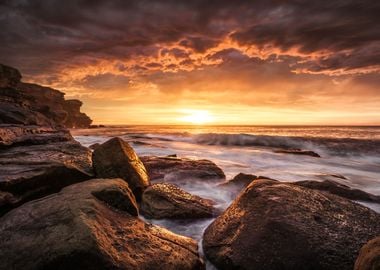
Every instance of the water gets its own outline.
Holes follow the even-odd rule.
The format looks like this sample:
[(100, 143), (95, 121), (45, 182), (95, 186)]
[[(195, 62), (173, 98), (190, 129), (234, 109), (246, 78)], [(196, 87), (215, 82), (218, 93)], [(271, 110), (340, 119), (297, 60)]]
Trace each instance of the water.
[[(330, 179), (380, 196), (380, 127), (325, 127), (315, 126), (311, 127), (265, 126), (115, 126), (105, 128), (95, 129), (73, 130), (72, 133), (77, 140), (86, 146), (96, 143), (102, 143), (111, 137), (118, 136), (130, 142), (136, 152), (140, 155), (165, 155), (176, 154), (180, 157), (210, 159), (223, 169), (228, 179), (241, 172), (265, 176), (283, 181), (318, 180)], [(184, 189), (192, 193), (216, 201), (220, 210), (226, 209), (234, 198), (230, 192), (216, 188), (215, 184), (195, 179), (176, 183)], [(184, 221), (150, 220), (148, 221), (165, 227), (177, 233), (201, 240), (204, 229), (211, 223), (212, 219), (188, 222)], [(320, 154), (321, 158), (305, 156), (275, 153), (274, 151), (283, 148), (310, 150)], [(380, 213), (380, 205), (366, 203), (365, 205)], [(174, 179), (165, 179), (170, 182)], [(344, 179), (336, 176), (344, 176)]]

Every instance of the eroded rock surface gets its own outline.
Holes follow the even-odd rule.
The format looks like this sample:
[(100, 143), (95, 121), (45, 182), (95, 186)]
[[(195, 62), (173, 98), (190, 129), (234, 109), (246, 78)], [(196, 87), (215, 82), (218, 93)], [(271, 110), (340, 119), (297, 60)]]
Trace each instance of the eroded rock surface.
[(73, 140), (68, 140), (67, 133), (61, 133), (51, 133), (39, 134), (35, 137), (31, 136), (36, 144), (28, 145), (23, 145), (27, 141), (30, 143), (30, 139), (22, 140), (18, 136), (16, 139), (22, 145), (9, 147), (0, 150), (0, 193), (6, 194), (0, 197), (0, 215), (21, 204), (29, 200), (45, 196), (58, 191), (62, 188), (68, 185), (89, 179), (93, 176), (90, 150), (82, 146), (77, 142)]
[(26, 270), (43, 269), (160, 269), (176, 270), (181, 269), (204, 269), (204, 265), (199, 257), (196, 242), (189, 238), (177, 235), (157, 226), (145, 223), (136, 216), (137, 208), (135, 201), (127, 183), (120, 179), (95, 179), (67, 187), (58, 193), (39, 200), (31, 201), (8, 213), (0, 219), (0, 269), (22, 269)]
[(355, 270), (375, 270), (380, 269), (380, 236), (371, 240), (367, 243), (361, 248), (360, 253), (355, 263)]
[(122, 138), (115, 137), (96, 147), (92, 156), (94, 169), (97, 177), (106, 178), (123, 178), (129, 185), (137, 199), (140, 200), (142, 193), (150, 184), (149, 178), (143, 163), (142, 163), (137, 155), (129, 144), (121, 139)]
[(80, 100), (64, 100), (64, 93), (54, 89), (34, 84), (26, 83), (21, 82), (21, 73), (16, 69), (0, 64), (0, 124), (10, 124), (33, 125), (56, 127), (61, 126), (68, 128), (78, 127), (82, 128), (90, 126), (92, 120), (85, 114), (79, 111), (82, 104)]
[(214, 205), (213, 201), (199, 197), (200, 196), (193, 195), (181, 189), (175, 185), (167, 183), (159, 183), (151, 186), (146, 189), (142, 196), (141, 209), (144, 216), (156, 219), (170, 218), (179, 219), (191, 219), (212, 217), (216, 212), (213, 206)]
[(178, 180), (182, 180), (188, 178), (208, 179), (210, 180), (215, 179), (219, 180), (221, 179), (225, 179), (225, 175), (221, 168), (211, 161), (207, 160), (195, 160), (184, 158), (171, 157), (143, 156), (141, 159), (145, 166), (151, 180), (157, 180), (166, 178)]
[(288, 183), (269, 180), (255, 180), (244, 190), (228, 209), (211, 224), (204, 233), (203, 246), (206, 257), (219, 269), (303, 269), (338, 270), (353, 269), (356, 258), (362, 245), (374, 237), (380, 234), (380, 215), (369, 209), (344, 198)]
[(373, 202), (380, 203), (380, 196), (375, 195), (362, 191), (362, 190), (350, 188), (350, 187), (331, 180), (326, 180), (322, 182), (316, 181), (309, 180), (296, 182), (294, 184), (312, 189), (323, 191), (353, 200)]

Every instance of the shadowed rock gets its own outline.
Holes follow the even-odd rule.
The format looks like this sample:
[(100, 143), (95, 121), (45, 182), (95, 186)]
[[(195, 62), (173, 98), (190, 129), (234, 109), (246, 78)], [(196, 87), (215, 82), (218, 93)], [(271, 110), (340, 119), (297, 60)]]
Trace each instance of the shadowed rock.
[(214, 163), (208, 160), (195, 160), (184, 158), (171, 157), (143, 156), (141, 159), (145, 166), (151, 180), (155, 180), (167, 178), (170, 178), (178, 180), (182, 180), (187, 178), (210, 179), (215, 179), (219, 180), (225, 178), (224, 172)]
[(87, 127), (91, 124), (92, 120), (85, 114), (79, 111), (82, 105), (82, 102), (78, 100), (64, 100), (64, 93), (54, 89), (34, 84), (26, 83), (21, 82), (21, 75), (17, 69), (0, 64), (0, 124), (12, 124), (33, 125), (57, 127), (62, 126), (68, 128), (81, 127), (79, 128)]
[[(65, 186), (92, 178), (93, 176), (90, 150), (82, 146), (77, 141), (65, 141), (67, 134), (63, 134), (62, 142), (60, 140), (58, 134), (54, 133), (54, 140), (58, 140), (58, 142), (47, 143), (42, 145), (38, 144), (29, 146), (25, 145), (9, 147), (0, 151), (0, 191), (9, 195), (5, 196), (0, 196), (0, 215), (21, 204), (27, 201), (51, 194), (58, 191)], [(51, 141), (48, 134), (41, 135), (39, 143)]]
[(29, 126), (17, 125), (0, 125), (0, 148), (5, 148), (13, 146), (22, 145), (31, 145), (46, 144), (56, 142), (72, 141), (73, 139), (69, 132), (66, 130), (57, 130), (50, 127)]
[(137, 155), (127, 142), (123, 141), (121, 138), (115, 137), (96, 147), (92, 156), (94, 169), (97, 177), (108, 178), (123, 178), (129, 185), (137, 199), (140, 200), (142, 193), (146, 187), (150, 185), (149, 179), (143, 163), (142, 163)]
[(230, 180), (227, 181), (220, 184), (219, 186), (224, 187), (229, 187), (240, 190), (246, 187), (254, 180), (258, 178), (256, 175), (241, 173), (239, 173)]
[(276, 153), (290, 154), (299, 155), (305, 155), (313, 157), (322, 157), (317, 153), (309, 150), (293, 149), (283, 149), (274, 151)]
[(370, 239), (380, 234), (380, 215), (365, 207), (338, 196), (328, 194), (302, 187), (292, 184), (269, 180), (255, 180), (244, 190), (228, 209), (209, 226), (204, 233), (203, 246), (206, 257), (219, 269), (303, 269), (338, 270), (353, 269), (360, 247)]
[(182, 219), (191, 219), (212, 217), (215, 213), (215, 210), (213, 206), (213, 201), (201, 198), (201, 197), (191, 194), (181, 189), (175, 185), (167, 183), (159, 183), (151, 186), (146, 189), (142, 196), (141, 209), (142, 213), (147, 217), (157, 219), (169, 218)]
[(362, 247), (360, 251), (359, 255), (355, 263), (355, 270), (375, 270), (380, 269), (380, 236), (371, 240)]
[(322, 182), (309, 180), (311, 181), (302, 181), (296, 182), (293, 184), (313, 189), (323, 191), (353, 200), (373, 202), (380, 203), (380, 196), (374, 195), (363, 191), (358, 189), (353, 189), (348, 186), (330, 180), (326, 180)]
[(196, 242), (189, 238), (177, 235), (165, 229), (144, 222), (136, 217), (137, 209), (133, 196), (126, 182), (120, 179), (95, 179), (67, 187), (60, 192), (45, 198), (27, 203), (3, 216), (0, 220), (0, 269), (22, 269), (26, 270), (43, 269), (164, 269), (172, 270), (183, 269), (204, 269), (203, 263), (198, 255)]

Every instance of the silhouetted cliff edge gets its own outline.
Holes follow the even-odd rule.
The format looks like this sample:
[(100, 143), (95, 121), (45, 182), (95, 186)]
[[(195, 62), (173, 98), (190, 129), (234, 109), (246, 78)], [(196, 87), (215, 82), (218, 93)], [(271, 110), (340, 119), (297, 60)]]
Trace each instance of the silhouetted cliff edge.
[(92, 121), (85, 113), (80, 112), (80, 107), (82, 106), (82, 102), (78, 100), (65, 100), (64, 93), (54, 89), (34, 84), (21, 82), (21, 73), (15, 68), (0, 64), (0, 124), (11, 124), (32, 125), (56, 127), (77, 128), (84, 128), (89, 127)]

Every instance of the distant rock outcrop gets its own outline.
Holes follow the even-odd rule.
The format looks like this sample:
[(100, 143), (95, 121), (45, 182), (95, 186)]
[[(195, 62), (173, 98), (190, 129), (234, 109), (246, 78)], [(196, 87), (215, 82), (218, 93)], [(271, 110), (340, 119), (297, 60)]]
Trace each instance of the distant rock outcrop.
[(57, 127), (58, 126), (69, 128), (84, 128), (89, 127), (92, 121), (88, 116), (80, 111), (82, 102), (78, 100), (64, 100), (64, 93), (48, 87), (44, 87), (36, 84), (25, 83), (21, 82), (21, 73), (16, 69), (0, 64), (0, 124), (12, 124), (33, 125)]

